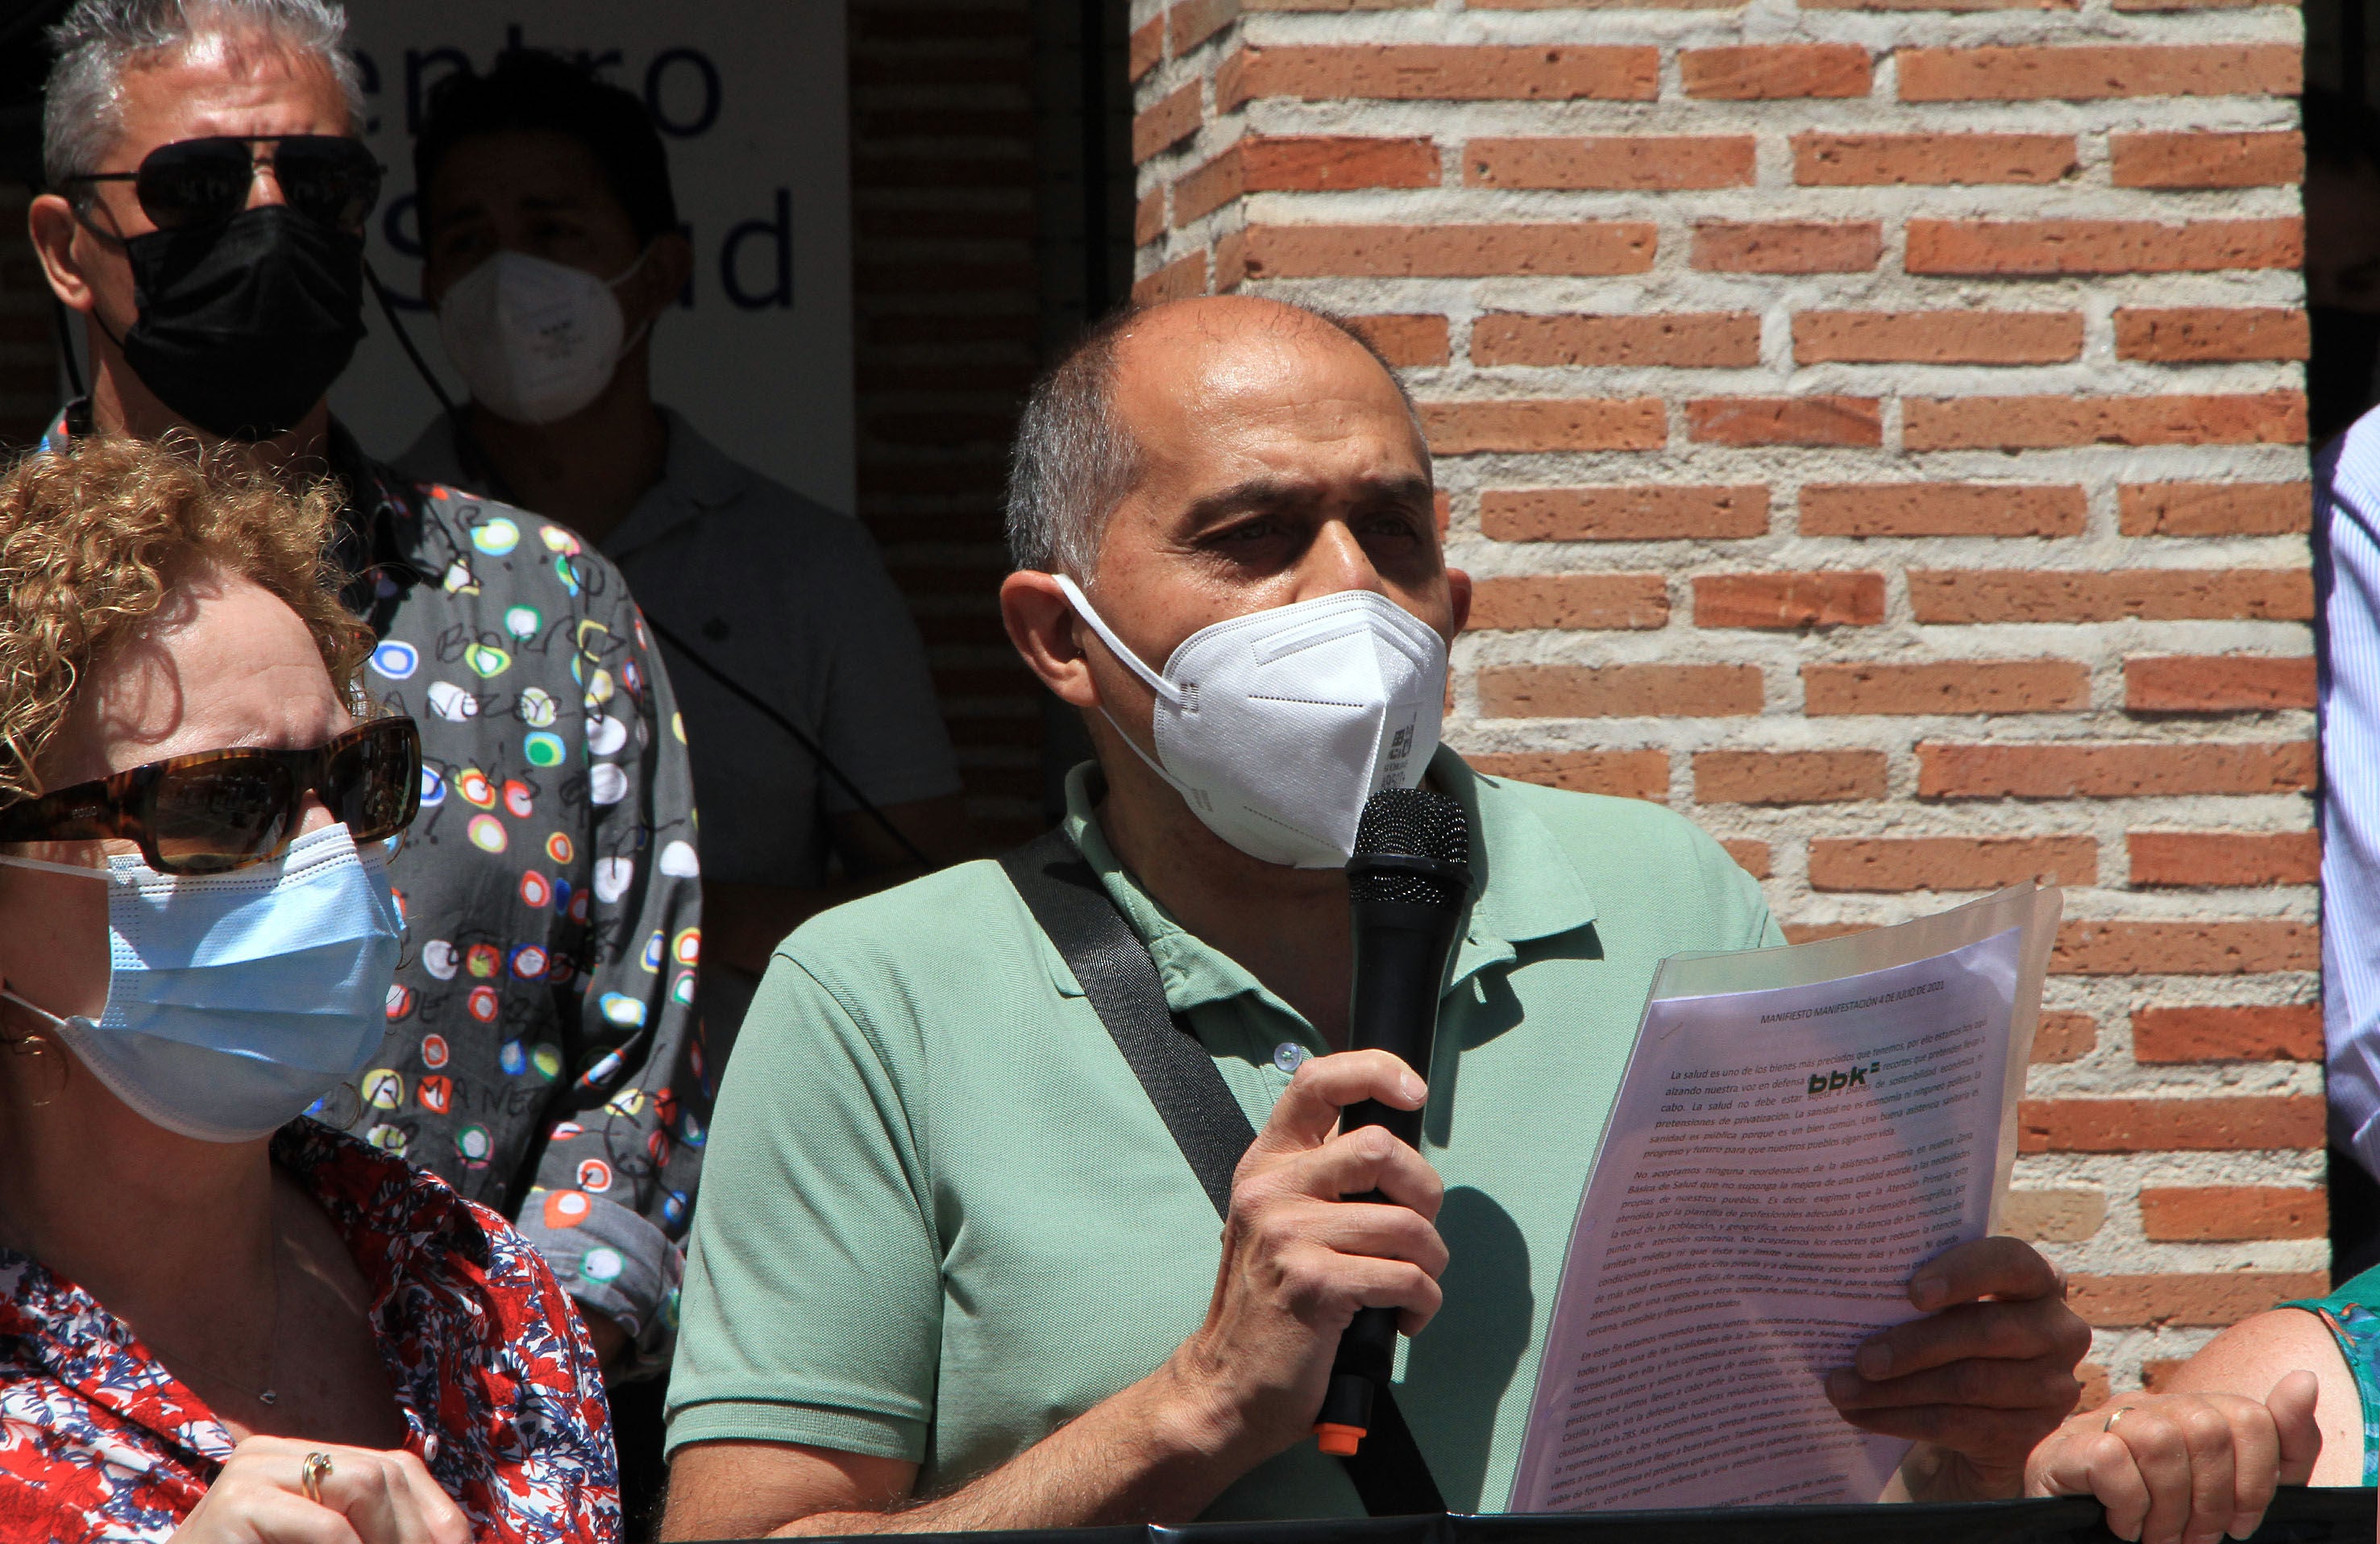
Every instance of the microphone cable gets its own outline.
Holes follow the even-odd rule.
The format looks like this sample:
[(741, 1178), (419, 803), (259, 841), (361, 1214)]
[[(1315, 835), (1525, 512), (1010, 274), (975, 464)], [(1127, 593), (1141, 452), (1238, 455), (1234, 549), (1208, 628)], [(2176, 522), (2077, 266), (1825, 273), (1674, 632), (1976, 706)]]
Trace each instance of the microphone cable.
[[(791, 718), (687, 644), (685, 639), (639, 606), (639, 615), (655, 635), (729, 693), (786, 734), (805, 750), (827, 777), (892, 839), (917, 869), (930, 872), (936, 866), (924, 851), (868, 796), (826, 751), (822, 745)], [(364, 274), (403, 351), (444, 412), (460, 452), (492, 475), (492, 465), (469, 432), (467, 419), (423, 358), (397, 314), (388, 290), (367, 261)]]

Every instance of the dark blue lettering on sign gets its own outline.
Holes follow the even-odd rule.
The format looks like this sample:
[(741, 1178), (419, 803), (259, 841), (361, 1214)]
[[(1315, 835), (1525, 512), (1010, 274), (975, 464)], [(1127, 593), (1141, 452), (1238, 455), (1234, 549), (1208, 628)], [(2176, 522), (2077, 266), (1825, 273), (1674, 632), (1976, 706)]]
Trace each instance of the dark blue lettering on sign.
[[(740, 222), (730, 230), (722, 246), (719, 264), (722, 286), (730, 301), (742, 310), (789, 309), (794, 305), (792, 203), (790, 190), (781, 187), (774, 191), (774, 218), (757, 218)], [(747, 289), (742, 277), (747, 271), (740, 256), (747, 242), (760, 242), (774, 265), (761, 270), (773, 280), (765, 289)]]
[[(647, 67), (644, 83), (644, 96), (649, 114), (662, 132), (679, 138), (690, 138), (707, 132), (716, 121), (721, 109), (722, 87), (717, 68), (705, 54), (690, 47), (674, 47), (658, 54)], [(675, 115), (664, 108), (664, 94), (674, 67), (690, 67), (699, 86), (698, 104), (693, 112)]]

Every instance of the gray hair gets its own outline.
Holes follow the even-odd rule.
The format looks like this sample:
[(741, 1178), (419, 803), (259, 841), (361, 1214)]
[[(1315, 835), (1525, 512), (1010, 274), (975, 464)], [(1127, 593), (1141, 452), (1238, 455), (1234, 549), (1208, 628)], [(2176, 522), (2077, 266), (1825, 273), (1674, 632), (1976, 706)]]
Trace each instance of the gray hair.
[[(1011, 456), (1004, 523), (1012, 559), (1016, 568), (1063, 573), (1088, 587), (1107, 520), (1138, 480), (1139, 445), (1112, 405), (1116, 359), (1123, 334), (1149, 308), (1130, 304), (1112, 312), (1083, 334), (1034, 384), (1022, 415)], [(1417, 409), (1399, 373), (1368, 338), (1344, 319), (1309, 307), (1276, 302), (1346, 336), (1378, 361), (1399, 393), (1418, 439), (1427, 444)]]
[(47, 33), (55, 57), (43, 90), (42, 164), (45, 180), (53, 189), (67, 190), (72, 176), (97, 171), (122, 129), (120, 86), (124, 69), (143, 55), (178, 48), (196, 37), (211, 33), (262, 35), (295, 53), (316, 57), (332, 72), (346, 101), (352, 128), (359, 135), (364, 119), (359, 70), (344, 47), (347, 16), (337, 0), (79, 0)]

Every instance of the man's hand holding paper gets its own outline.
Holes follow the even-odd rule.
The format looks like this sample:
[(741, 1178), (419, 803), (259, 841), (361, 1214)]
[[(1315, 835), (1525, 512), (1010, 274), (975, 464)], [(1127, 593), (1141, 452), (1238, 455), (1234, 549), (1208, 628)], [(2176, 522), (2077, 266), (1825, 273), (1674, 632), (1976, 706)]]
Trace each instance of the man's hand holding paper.
[(1912, 1500), (1956, 1500), (2018, 1495), (2029, 1454), (2071, 1410), (2082, 1389), (2073, 1371), (2090, 1346), (2089, 1327), (2066, 1305), (2064, 1278), (2030, 1246), (2008, 1237), (1991, 1237), (1956, 1246), (1920, 1269), (1909, 1282), (1909, 1302), (1928, 1316), (1887, 1329), (1860, 1345), (1851, 1366), (1827, 1374), (1827, 1396), (1854, 1427), (1921, 1444), (1902, 1465)]

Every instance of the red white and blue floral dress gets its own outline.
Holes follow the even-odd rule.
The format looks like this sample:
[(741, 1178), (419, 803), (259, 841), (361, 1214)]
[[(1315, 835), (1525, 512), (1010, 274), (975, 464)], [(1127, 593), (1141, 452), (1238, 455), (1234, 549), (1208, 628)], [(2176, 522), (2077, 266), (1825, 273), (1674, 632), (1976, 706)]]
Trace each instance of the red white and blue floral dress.
[[(493, 1212), (459, 1198), (440, 1180), (313, 1122), (298, 1120), (275, 1137), (273, 1161), (308, 1185), (346, 1240), (371, 1294), (371, 1324), (416, 1454), (468, 1516), (480, 1544), (612, 1544), (620, 1532), (615, 1459), (599, 1365), (575, 1310), (539, 1254)], [(0, 1541), (166, 1540), (202, 1497), (234, 1446), (224, 1426), (114, 1315), (85, 1292), (21, 1255), (0, 1249)]]

